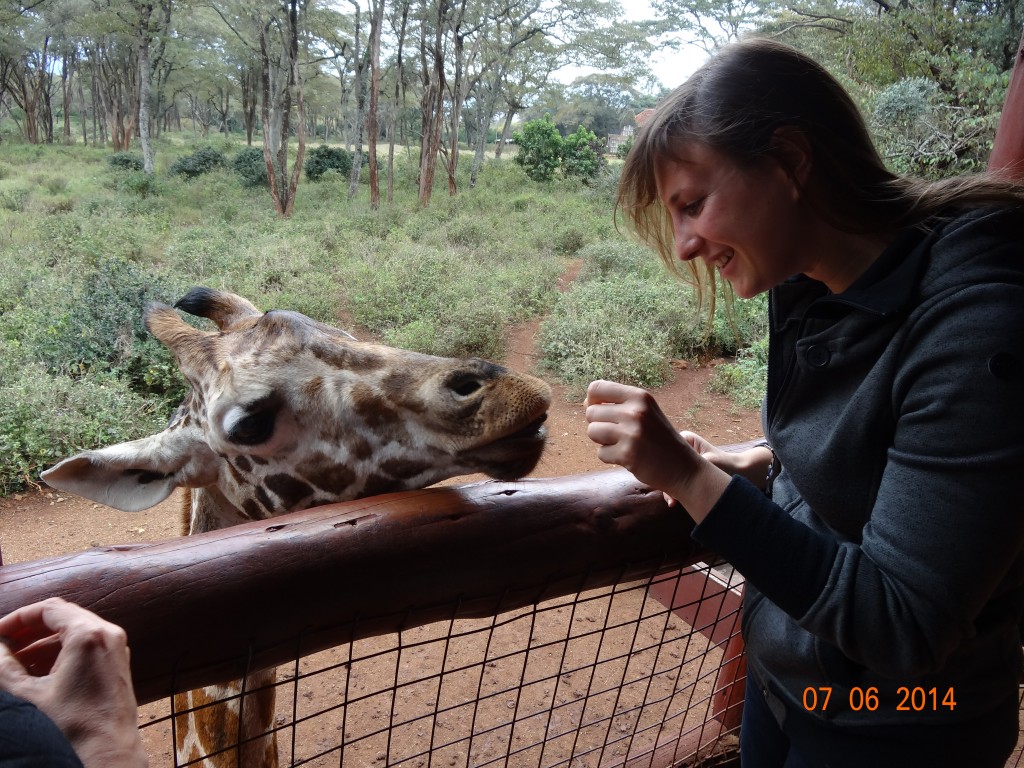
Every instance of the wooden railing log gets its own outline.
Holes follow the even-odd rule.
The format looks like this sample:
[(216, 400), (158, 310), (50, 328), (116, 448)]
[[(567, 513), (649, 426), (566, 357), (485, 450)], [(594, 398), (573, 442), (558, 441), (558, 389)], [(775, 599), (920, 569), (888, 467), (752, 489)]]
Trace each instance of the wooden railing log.
[(327, 506), (214, 532), (161, 542), (96, 548), (77, 554), (0, 567), (0, 614), (55, 594), (80, 604), (126, 628), (132, 652), (133, 675), (140, 704), (181, 690), (236, 678), (244, 672), (239, 650), (248, 648), (250, 669), (272, 666), (349, 641), (451, 618), (484, 616), (587, 589), (645, 577), (695, 562), (706, 556), (689, 537), (692, 524), (682, 510), (667, 508), (660, 492), (650, 491), (625, 470), (616, 469), (566, 477), (499, 482), (391, 494)]

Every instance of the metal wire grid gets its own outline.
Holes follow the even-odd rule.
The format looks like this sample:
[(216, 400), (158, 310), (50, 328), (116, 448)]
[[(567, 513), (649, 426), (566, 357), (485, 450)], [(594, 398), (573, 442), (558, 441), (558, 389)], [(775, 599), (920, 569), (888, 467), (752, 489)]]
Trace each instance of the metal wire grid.
[(1024, 764), (1024, 684), (1019, 689), (1019, 719), (1021, 722), (1021, 728), (1016, 747), (1006, 764), (1006, 768), (1015, 768)]
[[(503, 765), (527, 768), (677, 765), (700, 752), (727, 751), (736, 738), (723, 735), (721, 724), (713, 720), (712, 697), (726, 645), (713, 643), (648, 594), (651, 587), (677, 578), (673, 574), (592, 590), (475, 620), (450, 620), (356, 642), (297, 660), (288, 668), (278, 667), (276, 729), (282, 766), (400, 766), (408, 768)], [(153, 766), (178, 765), (171, 746), (171, 716), (166, 701), (143, 709), (143, 731)], [(723, 587), (709, 579), (701, 602)], [(728, 621), (736, 617), (726, 612), (711, 621)]]

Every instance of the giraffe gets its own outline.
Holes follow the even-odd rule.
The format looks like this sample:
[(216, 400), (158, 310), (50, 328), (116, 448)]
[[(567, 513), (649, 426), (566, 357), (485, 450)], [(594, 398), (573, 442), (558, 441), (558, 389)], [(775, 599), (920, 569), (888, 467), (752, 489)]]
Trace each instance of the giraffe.
[[(145, 510), (166, 499), (178, 487), (184, 488), (183, 533), (194, 534), (329, 503), (398, 490), (420, 488), (449, 477), (478, 472), (506, 481), (528, 474), (540, 459), (546, 437), (544, 422), (552, 393), (544, 382), (485, 361), (441, 358), (354, 340), (349, 334), (292, 311), (274, 310), (263, 313), (241, 296), (205, 288), (193, 288), (173, 306), (151, 304), (144, 313), (147, 330), (172, 351), (191, 389), (163, 431), (148, 437), (78, 454), (41, 473), (46, 484), (127, 511)], [(180, 762), (211, 768), (277, 768), (278, 756), (274, 728), (274, 669), (251, 673), (246, 679), (176, 695), (176, 750)], [(202, 331), (185, 322), (175, 309), (213, 321), (218, 331)]]

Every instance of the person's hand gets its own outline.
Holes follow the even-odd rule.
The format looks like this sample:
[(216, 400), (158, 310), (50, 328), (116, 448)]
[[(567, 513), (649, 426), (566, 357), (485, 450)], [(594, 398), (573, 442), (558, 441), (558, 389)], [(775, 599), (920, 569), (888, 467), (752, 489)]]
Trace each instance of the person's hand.
[(680, 433), (667, 419), (651, 394), (640, 388), (604, 381), (594, 381), (588, 387), (586, 417), (588, 437), (599, 445), (597, 454), (600, 461), (625, 467), (642, 482), (663, 492), (668, 500), (679, 500), (696, 522), (702, 520), (728, 484), (730, 477), (702, 454), (725, 454), (693, 433)]
[(600, 446), (597, 451), (598, 458), (605, 463), (619, 465), (629, 470), (642, 482), (652, 487), (666, 492), (685, 478), (699, 459), (692, 447), (667, 419), (652, 395), (643, 389), (606, 381), (595, 381), (588, 386), (586, 415), (588, 437)]
[(83, 608), (58, 598), (51, 598), (16, 610), (0, 619), (0, 688), (32, 703), (53, 720), (69, 740), (86, 768), (114, 767), (135, 768), (149, 765), (137, 728), (137, 706), (130, 675), (127, 639), (124, 631)]

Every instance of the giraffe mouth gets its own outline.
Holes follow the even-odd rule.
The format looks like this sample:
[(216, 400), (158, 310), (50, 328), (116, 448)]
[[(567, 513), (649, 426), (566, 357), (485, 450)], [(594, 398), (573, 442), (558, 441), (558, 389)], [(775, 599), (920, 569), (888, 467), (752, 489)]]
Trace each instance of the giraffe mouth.
[(498, 480), (512, 480), (520, 478), (531, 472), (540, 459), (546, 443), (547, 431), (544, 425), (548, 415), (544, 413), (524, 427), (501, 438), (475, 451), (472, 460), (476, 469)]
[(525, 438), (530, 439), (534, 439), (538, 437), (546, 437), (546, 428), (543, 426), (547, 419), (547, 414), (546, 412), (526, 426), (498, 440), (497, 442), (520, 439)]

